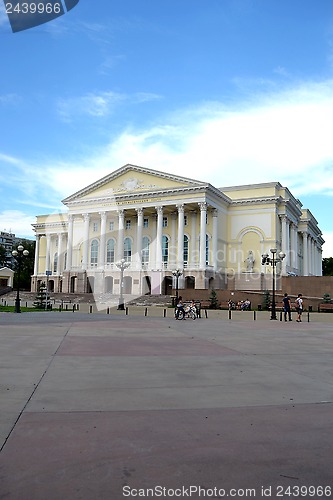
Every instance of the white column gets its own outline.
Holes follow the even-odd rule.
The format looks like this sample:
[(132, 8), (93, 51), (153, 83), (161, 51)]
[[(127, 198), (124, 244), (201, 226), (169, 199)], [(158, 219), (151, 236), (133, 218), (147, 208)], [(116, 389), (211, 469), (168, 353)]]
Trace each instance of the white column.
[(177, 255), (177, 268), (182, 270), (184, 267), (184, 204), (179, 204), (181, 205), (177, 205), (178, 213), (178, 234)]
[(218, 211), (217, 209), (213, 209), (212, 214), (213, 219), (212, 236), (212, 254), (214, 272), (218, 270), (217, 254), (218, 246)]
[(286, 269), (288, 262), (288, 257), (289, 259), (288, 252), (288, 239), (287, 235), (288, 231), (287, 222), (287, 217), (283, 215), (283, 216), (280, 217), (282, 228), (282, 233), (281, 250), (286, 254), (286, 258), (282, 260), (282, 274), (286, 275)]
[(143, 208), (138, 208), (137, 210), (136, 208), (137, 216), (137, 240), (136, 244), (137, 262), (137, 269), (140, 270), (142, 266), (141, 264), (142, 260), (142, 244), (143, 224)]
[(191, 230), (190, 251), (189, 259), (190, 263), (190, 267), (194, 268), (197, 261), (196, 257), (197, 253), (197, 246), (196, 229), (197, 217), (197, 213), (196, 211), (192, 211), (191, 216)]
[(36, 235), (35, 255), (34, 266), (34, 276), (37, 276), (38, 274), (39, 253), (40, 245), (40, 235)]
[(51, 236), (52, 235), (48, 234), (46, 236), (46, 258), (45, 267), (45, 271), (51, 271), (50, 251), (51, 241)]
[(162, 269), (162, 247), (163, 225), (163, 206), (157, 206), (159, 207), (155, 207), (157, 211), (157, 225), (156, 244), (156, 269)]
[(90, 219), (90, 215), (86, 213), (86, 214), (83, 215), (84, 219), (84, 229), (83, 248), (82, 269), (87, 271), (88, 266), (89, 246), (89, 233)]
[(176, 267), (177, 263), (176, 250), (177, 250), (176, 239), (176, 221), (177, 215), (174, 211), (171, 215), (171, 239), (169, 247), (169, 261), (170, 267), (171, 269)]
[(308, 236), (307, 232), (304, 231), (302, 234), (303, 234), (303, 274), (304, 276), (308, 276), (308, 240)]
[(293, 269), (297, 268), (297, 229), (294, 223), (291, 223), (290, 248), (291, 252), (290, 266)]
[(106, 258), (105, 260), (106, 246), (106, 228), (107, 214), (105, 211), (101, 212), (100, 211), (101, 221), (101, 228), (100, 241), (99, 262), (99, 266), (102, 270), (103, 269), (105, 268)]
[(312, 239), (309, 234), (308, 237), (308, 275), (311, 275), (312, 273), (312, 250), (311, 241)]
[(207, 203), (205, 202), (201, 202), (199, 203), (200, 211), (200, 254), (199, 258), (200, 260), (200, 264), (199, 262), (200, 269), (206, 269), (206, 223), (207, 207)]
[(68, 215), (68, 227), (67, 248), (67, 254), (66, 271), (70, 271), (72, 267), (72, 263), (73, 239), (73, 217), (72, 215)]
[(63, 233), (58, 233), (58, 247), (57, 251), (58, 255), (58, 265), (57, 274), (60, 275), (62, 274), (63, 268)]
[(124, 210), (119, 210), (118, 213), (118, 229), (117, 250), (117, 260), (119, 261), (123, 258), (124, 254), (124, 216), (125, 218)]

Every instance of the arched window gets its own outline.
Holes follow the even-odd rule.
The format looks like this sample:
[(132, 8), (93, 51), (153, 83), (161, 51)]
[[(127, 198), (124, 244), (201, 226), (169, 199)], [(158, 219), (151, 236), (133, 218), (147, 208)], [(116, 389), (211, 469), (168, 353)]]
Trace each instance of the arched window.
[(58, 255), (56, 252), (54, 255), (53, 265), (53, 269), (54, 273), (57, 273), (58, 269)]
[(206, 234), (206, 265), (209, 265), (209, 236), (210, 235)]
[(150, 242), (148, 237), (146, 235), (142, 240), (142, 264), (148, 264), (149, 262), (149, 248)]
[(184, 235), (184, 250), (183, 255), (184, 265), (187, 265), (188, 261), (189, 251), (189, 240), (188, 236)]
[(107, 264), (111, 264), (115, 262), (115, 240), (113, 239), (109, 239), (107, 242)]
[(125, 238), (124, 243), (124, 258), (126, 262), (130, 262), (132, 257), (132, 243), (130, 238)]
[(168, 263), (169, 251), (169, 241), (168, 237), (164, 235), (162, 238), (162, 260), (164, 267), (166, 267)]
[(99, 246), (98, 240), (94, 239), (91, 243), (91, 251), (90, 260), (91, 266), (97, 266), (98, 262), (98, 244)]

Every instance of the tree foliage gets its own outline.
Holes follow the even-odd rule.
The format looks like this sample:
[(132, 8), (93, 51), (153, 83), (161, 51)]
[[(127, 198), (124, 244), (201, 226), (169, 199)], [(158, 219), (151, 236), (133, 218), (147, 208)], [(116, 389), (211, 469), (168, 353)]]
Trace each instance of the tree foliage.
[(323, 276), (333, 276), (333, 257), (328, 257), (330, 258), (323, 258), (322, 265)]
[[(21, 263), (20, 284), (20, 288), (24, 290), (30, 290), (31, 286), (31, 276), (33, 275), (34, 267), (35, 243), (27, 240), (21, 240), (21, 243), (24, 247), (24, 249), (29, 251), (29, 255), (22, 258)], [(18, 262), (14, 258), (14, 264), (13, 269), (15, 273), (14, 278), (14, 288), (18, 287), (17, 286), (18, 270)]]

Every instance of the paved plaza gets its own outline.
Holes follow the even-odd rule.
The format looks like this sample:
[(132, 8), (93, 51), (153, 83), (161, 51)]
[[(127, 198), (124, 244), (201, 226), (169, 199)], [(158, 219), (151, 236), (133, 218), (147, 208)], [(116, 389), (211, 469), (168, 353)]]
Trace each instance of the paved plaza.
[(231, 321), (226, 315), (178, 322), (171, 317), (135, 315), (134, 314), (42, 313), (0, 314), (0, 500), (116, 500), (131, 498), (333, 498), (333, 315), (311, 315), (311, 321), (302, 323), (271, 321), (266, 313), (253, 320), (252, 313), (235, 315)]

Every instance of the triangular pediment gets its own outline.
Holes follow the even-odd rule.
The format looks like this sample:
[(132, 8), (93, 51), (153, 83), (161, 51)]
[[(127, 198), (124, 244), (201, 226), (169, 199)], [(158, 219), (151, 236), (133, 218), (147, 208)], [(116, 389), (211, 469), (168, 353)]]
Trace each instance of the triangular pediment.
[(202, 182), (174, 175), (132, 165), (125, 165), (119, 169), (77, 192), (63, 200), (64, 204), (80, 200), (84, 201), (94, 199), (111, 198), (116, 196), (129, 195), (138, 195), (162, 190), (179, 189), (191, 187), (203, 187), (207, 185)]

